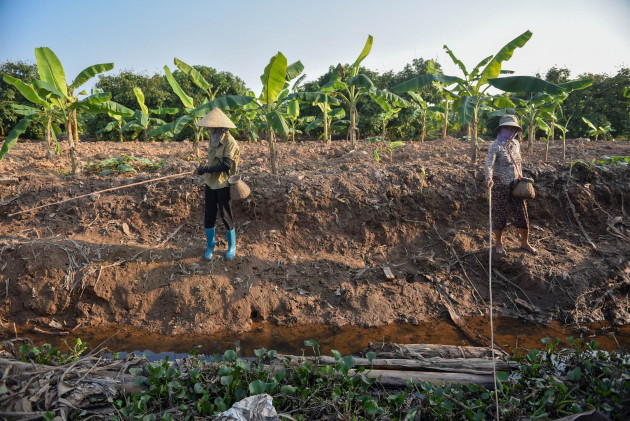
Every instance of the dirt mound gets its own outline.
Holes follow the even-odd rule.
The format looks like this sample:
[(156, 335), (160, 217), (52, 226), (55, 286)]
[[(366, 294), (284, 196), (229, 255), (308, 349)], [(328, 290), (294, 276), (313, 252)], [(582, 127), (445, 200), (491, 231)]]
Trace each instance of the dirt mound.
[[(204, 262), (203, 193), (200, 177), (189, 176), (139, 185), (8, 217), (11, 213), (83, 194), (194, 169), (190, 143), (134, 143), (82, 142), (78, 148), (83, 162), (127, 155), (165, 161), (157, 171), (130, 176), (66, 175), (71, 167), (67, 155), (48, 161), (41, 142), (20, 142), (0, 164), (0, 178), (15, 177), (15, 182), (0, 186), (0, 284), (4, 295), (0, 313), (1, 320), (24, 324), (58, 322), (67, 328), (117, 323), (168, 333), (248, 330), (254, 321), (284, 324), (321, 323), (336, 325), (376, 326), (393, 323), (416, 323), (445, 313), (445, 293), (461, 315), (481, 315), (488, 311), (488, 200), (483, 185), (483, 163), (470, 164), (469, 145), (452, 137), (422, 144), (410, 142), (394, 151), (393, 160), (374, 161), (373, 146), (364, 144), (354, 152), (345, 141), (326, 145), (314, 142), (279, 144), (279, 175), (270, 175), (266, 145), (241, 143), (241, 173), (253, 191), (248, 199), (233, 203), (237, 228), (237, 256), (230, 262), (221, 257), (226, 247), (224, 227), (218, 222), (217, 257)], [(551, 147), (549, 161), (544, 163), (542, 145), (525, 156), (525, 173), (536, 180), (537, 198), (529, 203), (532, 243), (541, 251), (537, 257), (519, 252), (516, 228), (506, 230), (507, 257), (493, 260), (496, 313), (542, 322), (582, 323), (602, 319), (618, 324), (630, 324), (627, 296), (630, 287), (629, 242), (630, 167), (609, 165), (606, 170), (587, 164), (574, 165), (569, 179), (570, 162), (580, 159), (587, 163), (604, 155), (630, 155), (628, 142), (585, 142), (568, 140), (567, 161), (561, 161), (561, 147)], [(393, 278), (387, 276), (383, 268), (390, 268)], [(489, 143), (482, 143), (482, 158)]]

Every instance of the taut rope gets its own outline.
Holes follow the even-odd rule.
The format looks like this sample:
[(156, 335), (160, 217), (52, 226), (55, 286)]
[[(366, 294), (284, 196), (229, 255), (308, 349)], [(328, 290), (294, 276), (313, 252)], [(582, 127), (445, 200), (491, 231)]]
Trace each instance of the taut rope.
[(167, 179), (172, 178), (180, 177), (192, 174), (196, 171), (189, 171), (182, 173), (160, 177), (126, 185), (122, 186), (115, 187), (86, 194), (51, 203), (27, 209), (17, 212), (6, 215), (10, 217), (20, 214), (55, 205), (86, 197), (106, 192), (117, 190), (134, 186), (148, 183)]

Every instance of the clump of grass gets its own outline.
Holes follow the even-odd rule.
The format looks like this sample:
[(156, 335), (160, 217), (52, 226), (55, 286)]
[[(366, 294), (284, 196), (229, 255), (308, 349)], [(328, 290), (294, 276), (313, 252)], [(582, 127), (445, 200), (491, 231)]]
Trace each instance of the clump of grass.
[(102, 176), (107, 176), (113, 174), (118, 175), (128, 173), (137, 173), (143, 171), (151, 171), (160, 168), (164, 162), (162, 159), (154, 162), (145, 158), (140, 158), (133, 156), (123, 155), (118, 158), (111, 158), (103, 160), (97, 163), (88, 162), (86, 165), (86, 173), (98, 173)]

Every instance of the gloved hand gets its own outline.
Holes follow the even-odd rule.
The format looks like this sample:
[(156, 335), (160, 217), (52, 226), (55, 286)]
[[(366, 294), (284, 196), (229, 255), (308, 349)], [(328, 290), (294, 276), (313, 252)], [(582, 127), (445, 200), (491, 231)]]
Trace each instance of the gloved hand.
[(210, 172), (210, 167), (207, 165), (200, 165), (197, 169), (196, 171), (197, 175), (202, 175), (206, 173)]

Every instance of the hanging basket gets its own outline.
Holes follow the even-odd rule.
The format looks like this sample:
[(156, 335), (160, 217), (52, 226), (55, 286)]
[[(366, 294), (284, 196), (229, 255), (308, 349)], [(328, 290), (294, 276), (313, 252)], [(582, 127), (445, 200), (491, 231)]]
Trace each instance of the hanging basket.
[(249, 196), (251, 190), (249, 186), (242, 180), (240, 175), (232, 175), (228, 180), (230, 187), (230, 196), (231, 200), (240, 200), (245, 198)]
[(535, 192), (533, 183), (534, 183), (533, 179), (523, 177), (519, 180), (517, 180), (512, 191), (512, 196), (526, 200), (533, 199), (535, 198)]

